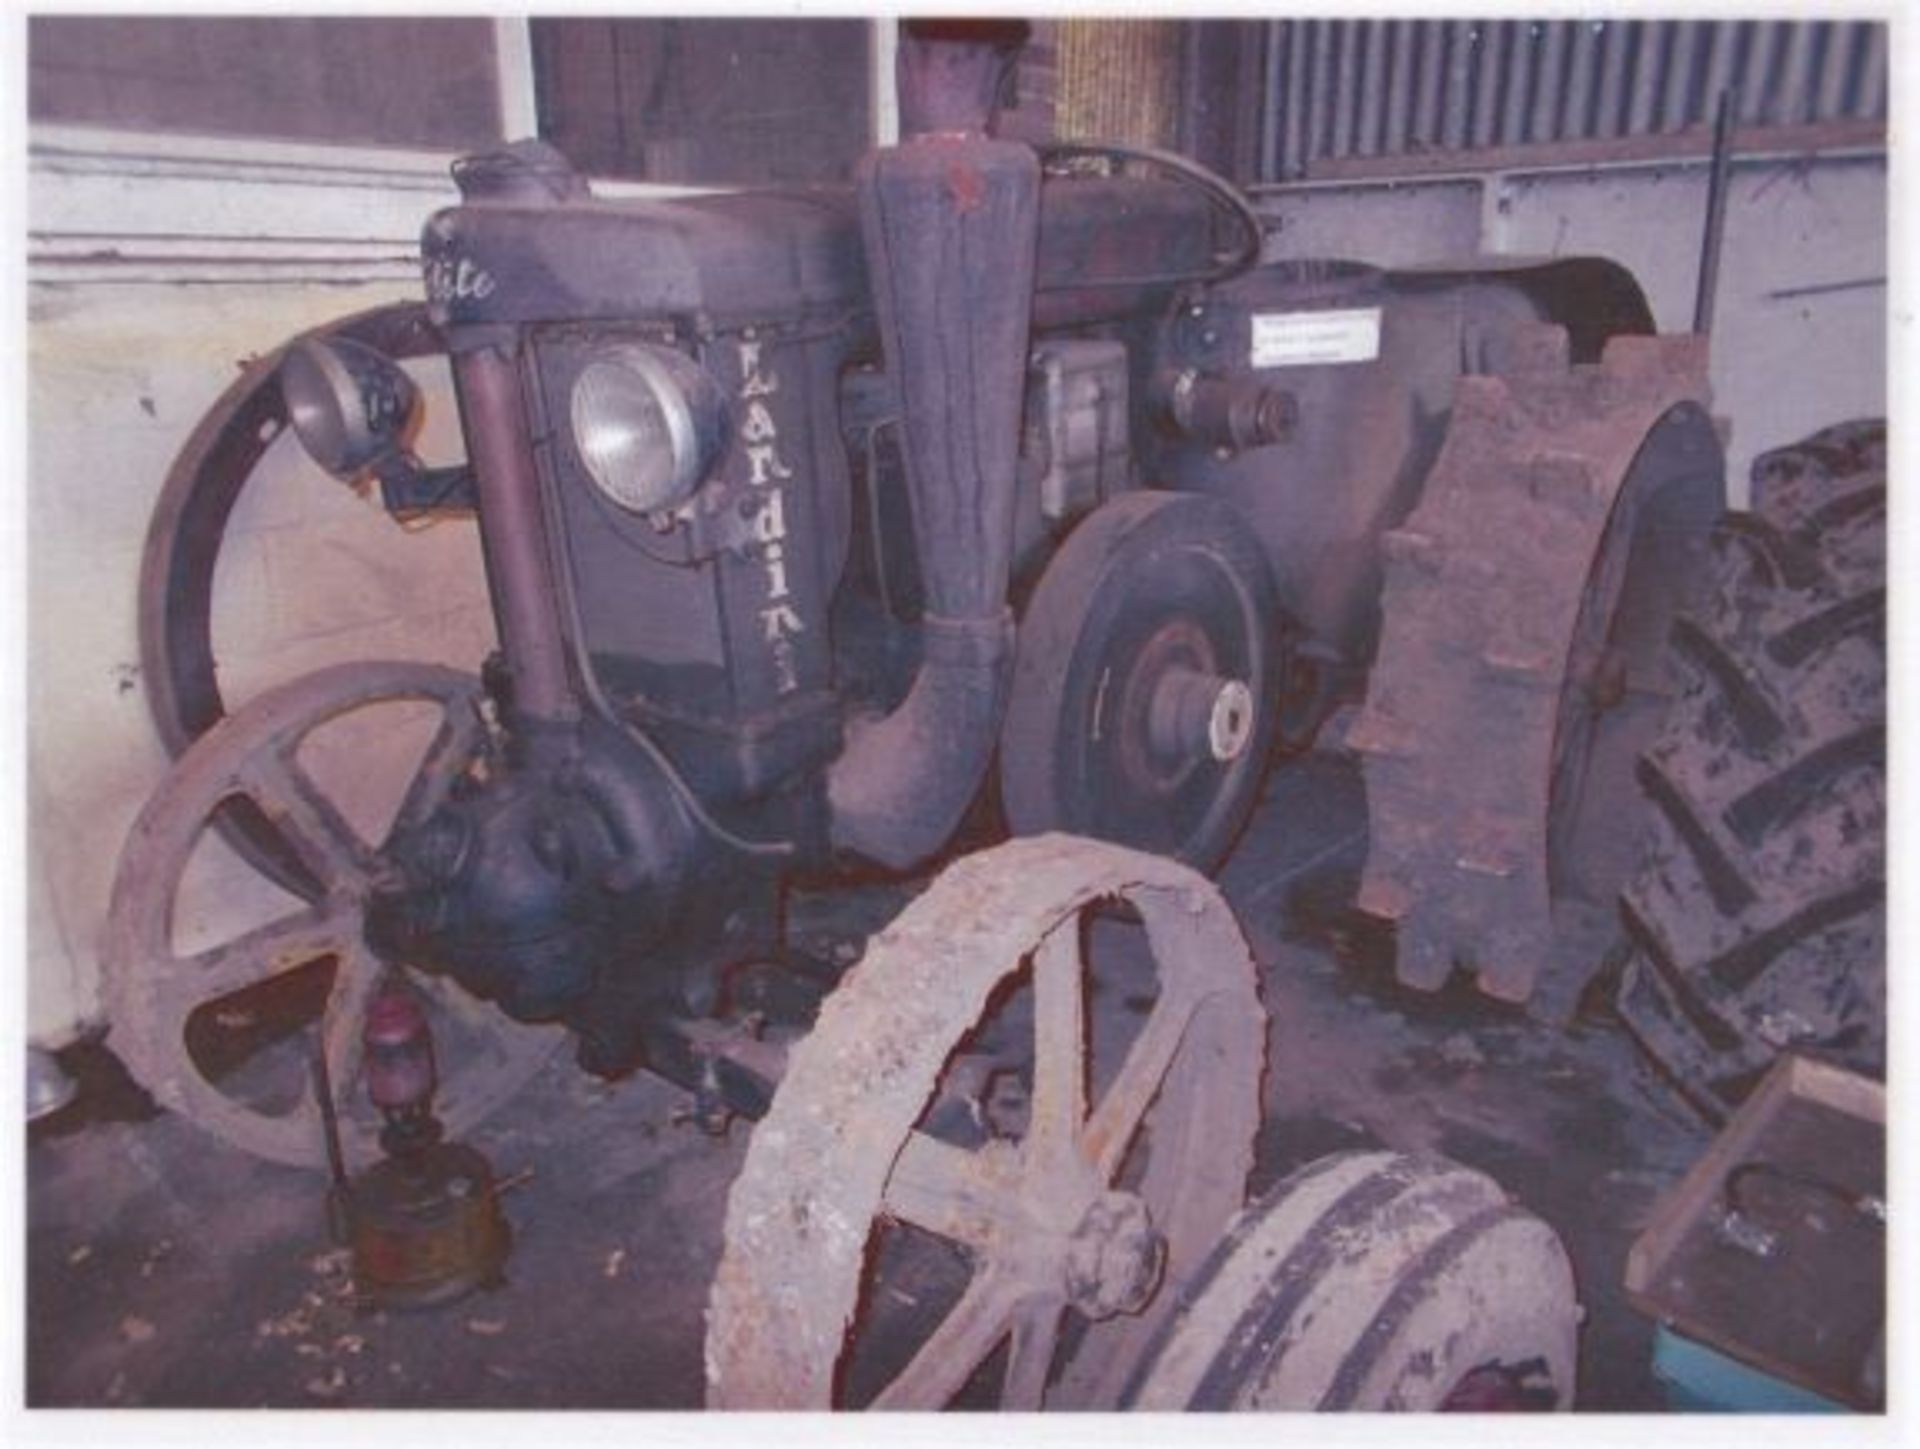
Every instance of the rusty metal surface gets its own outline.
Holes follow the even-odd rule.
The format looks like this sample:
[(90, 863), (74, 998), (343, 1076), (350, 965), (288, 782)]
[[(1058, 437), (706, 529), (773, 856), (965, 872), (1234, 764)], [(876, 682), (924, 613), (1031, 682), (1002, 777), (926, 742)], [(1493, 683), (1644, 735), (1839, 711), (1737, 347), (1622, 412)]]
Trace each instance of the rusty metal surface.
[[(970, 1253), (974, 1275), (964, 1294), (876, 1401), (883, 1407), (940, 1407), (1005, 1339), (1012, 1338), (1002, 1407), (1110, 1406), (1179, 1282), (1207, 1251), (1241, 1202), (1257, 1118), (1264, 1026), (1251, 956), (1232, 914), (1206, 879), (1172, 862), (1075, 837), (1048, 835), (1014, 841), (957, 862), (879, 936), (823, 1008), (815, 1031), (792, 1050), (789, 1072), (729, 1197), (725, 1251), (710, 1298), (706, 1352), (709, 1406), (731, 1408), (828, 1408), (834, 1403), (836, 1375), (857, 1312), (870, 1239), (880, 1219), (903, 1221), (950, 1240)], [(972, 1152), (914, 1129), (949, 1055), (1030, 952), (1034, 959), (1032, 1124), (1018, 1144), (999, 1138)], [(1159, 994), (1106, 1090), (1090, 1102), (1080, 912), (1115, 896), (1139, 911), (1156, 964)], [(1155, 1275), (1162, 1286), (1142, 1311), (1093, 1321), (1055, 1383), (1047, 1375), (1069, 1301), (1089, 1316), (1135, 1300)], [(1136, 1182), (1129, 1155), (1149, 1118), (1150, 1157)], [(1140, 1209), (1166, 1244), (1164, 1264), (1151, 1264)]]
[(515, 708), (536, 720), (576, 720), (580, 708), (568, 670), (566, 644), (560, 620), (554, 566), (516, 355), (491, 347), (462, 352), (454, 360), (454, 374), (476, 483), (487, 572), (504, 656), (512, 676)]
[(896, 78), (902, 137), (968, 132), (984, 136), (991, 126), (1020, 50), (1031, 34), (1031, 25), (1020, 20), (913, 18), (901, 21), (896, 54)]
[[(1457, 962), (1477, 971), (1481, 991), (1508, 1000), (1527, 1000), (1553, 954), (1555, 901), (1577, 878), (1584, 898), (1606, 907), (1625, 863), (1575, 861), (1563, 818), (1584, 800), (1604, 811), (1630, 803), (1631, 750), (1615, 751), (1619, 768), (1603, 779), (1591, 720), (1625, 701), (1649, 738), (1667, 697), (1659, 670), (1669, 605), (1718, 510), (1718, 477), (1683, 472), (1718, 460), (1685, 456), (1709, 445), (1705, 342), (1697, 338), (1616, 337), (1598, 365), (1569, 366), (1561, 328), (1515, 328), (1502, 374), (1460, 379), (1449, 433), (1418, 508), (1385, 538), (1382, 638), (1365, 706), (1348, 741), (1364, 758), (1371, 836), (1360, 906), (1397, 924), (1399, 979), (1424, 990), (1440, 987)], [(1660, 428), (1681, 428), (1672, 467), (1635, 469), (1644, 446), (1661, 450)], [(1662, 609), (1635, 607), (1630, 650), (1621, 654), (1619, 601), (1654, 592)]]
[(1246, 1211), (1187, 1286), (1123, 1406), (1145, 1410), (1429, 1411), (1457, 1405), (1456, 1395), (1478, 1371), (1497, 1366), (1514, 1376), (1506, 1406), (1571, 1409), (1574, 1400), (1579, 1309), (1568, 1255), (1549, 1225), (1519, 1207), (1491, 1177), (1442, 1158), (1387, 1152), (1347, 1152), (1316, 1160), (1292, 1174)]
[[(361, 1018), (387, 966), (365, 945), (362, 924), (367, 896), (384, 867), (296, 755), (302, 743), (319, 727), (354, 710), (397, 699), (438, 705), (444, 721), (404, 796), (402, 817), (425, 817), (473, 758), (479, 724), (474, 708), (478, 685), (458, 671), (411, 663), (357, 663), (326, 668), (269, 691), (223, 721), (190, 749), (140, 815), (123, 849), (103, 940), (103, 983), (114, 1050), (158, 1101), (215, 1135), (261, 1157), (296, 1165), (321, 1167), (326, 1157), (318, 1105), (306, 1095), (289, 1111), (272, 1112), (224, 1089), (187, 1047), (188, 1024), (196, 1010), (329, 957), (335, 964), (319, 1028), (349, 1150), (365, 1156), (372, 1148), (378, 1123), (348, 1109), (361, 1097)], [(225, 799), (248, 798), (294, 851), (321, 889), (299, 908), (197, 951), (177, 952), (173, 932), (176, 901), (200, 836)], [(460, 1133), (514, 1093), (558, 1045), (557, 1034), (517, 1024), (442, 979), (422, 977), (415, 983), (433, 1016), (458, 1018), (483, 1048), (444, 1063), (442, 1103), (449, 1131)]]

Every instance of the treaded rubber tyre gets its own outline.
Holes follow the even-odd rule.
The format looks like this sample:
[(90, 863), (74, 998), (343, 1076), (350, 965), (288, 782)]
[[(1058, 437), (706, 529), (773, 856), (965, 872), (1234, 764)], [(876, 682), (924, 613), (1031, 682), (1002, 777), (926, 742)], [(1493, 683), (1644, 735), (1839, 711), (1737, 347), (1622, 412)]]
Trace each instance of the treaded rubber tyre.
[(1575, 1392), (1578, 1308), (1571, 1262), (1551, 1227), (1512, 1201), (1491, 1177), (1440, 1157), (1386, 1152), (1349, 1152), (1320, 1159), (1297, 1170), (1238, 1216), (1206, 1262), (1192, 1273), (1121, 1398), (1121, 1408), (1156, 1410), (1409, 1411), (1492, 1408), (1571, 1409)]
[(1652, 805), (1642, 861), (1622, 900), (1633, 951), (1622, 978), (1617, 1005), (1630, 1030), (1700, 1112), (1717, 1121), (1742, 1100), (1779, 1051), (1790, 1048), (1879, 1076), (1885, 1061), (1885, 425), (1854, 421), (1755, 461), (1752, 513), (1729, 515), (1717, 539), (1713, 600), (1674, 626), (1671, 647), (1689, 679), (1661, 737), (1639, 762), (1638, 781)]

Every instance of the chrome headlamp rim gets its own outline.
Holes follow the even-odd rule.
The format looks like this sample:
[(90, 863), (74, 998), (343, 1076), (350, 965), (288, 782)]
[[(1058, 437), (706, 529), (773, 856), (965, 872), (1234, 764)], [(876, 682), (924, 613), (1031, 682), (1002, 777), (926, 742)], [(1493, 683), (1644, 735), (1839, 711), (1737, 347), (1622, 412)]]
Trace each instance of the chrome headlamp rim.
[[(572, 448), (597, 491), (612, 504), (635, 514), (659, 514), (680, 506), (698, 489), (714, 450), (706, 445), (706, 435), (717, 431), (718, 416), (702, 421), (701, 410), (717, 414), (713, 388), (693, 360), (665, 348), (638, 342), (617, 342), (596, 347), (575, 373), (569, 388), (568, 410)], [(606, 407), (605, 398), (595, 401), (590, 392), (590, 380), (612, 372), (624, 375), (615, 386), (626, 386), (628, 378), (637, 378), (665, 427), (667, 467), (662, 478), (635, 480), (614, 475), (607, 459), (588, 443), (595, 429), (607, 426), (607, 415), (591, 416), (589, 409)]]
[(416, 386), (401, 367), (378, 350), (345, 338), (303, 340), (294, 344), (280, 361), (278, 381), (289, 424), (305, 451), (323, 470), (344, 480), (355, 477), (404, 449), (404, 437), (417, 402)]

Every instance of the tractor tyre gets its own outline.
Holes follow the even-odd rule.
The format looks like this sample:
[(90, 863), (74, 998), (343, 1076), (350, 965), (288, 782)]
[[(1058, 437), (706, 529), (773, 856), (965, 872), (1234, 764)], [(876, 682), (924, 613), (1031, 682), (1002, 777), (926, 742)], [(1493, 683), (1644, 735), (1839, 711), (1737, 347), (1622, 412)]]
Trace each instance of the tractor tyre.
[(1316, 1160), (1296, 1171), (1240, 1214), (1205, 1263), (1188, 1278), (1121, 1399), (1123, 1408), (1150, 1410), (1317, 1411), (1566, 1410), (1574, 1404), (1579, 1310), (1571, 1261), (1553, 1229), (1516, 1203), (1488, 1176), (1442, 1158), (1389, 1152), (1347, 1152)]
[(1729, 516), (1716, 541), (1716, 591), (1710, 602), (1675, 624), (1671, 647), (1688, 681), (1663, 734), (1638, 765), (1639, 784), (1651, 803), (1642, 861), (1622, 898), (1634, 950), (1621, 979), (1617, 1005), (1631, 1032), (1698, 1110), (1717, 1121), (1743, 1099), (1780, 1050), (1791, 1048), (1875, 1075), (1884, 1071), (1886, 734), (1884, 426), (1852, 422), (1764, 456), (1755, 463), (1753, 512)]

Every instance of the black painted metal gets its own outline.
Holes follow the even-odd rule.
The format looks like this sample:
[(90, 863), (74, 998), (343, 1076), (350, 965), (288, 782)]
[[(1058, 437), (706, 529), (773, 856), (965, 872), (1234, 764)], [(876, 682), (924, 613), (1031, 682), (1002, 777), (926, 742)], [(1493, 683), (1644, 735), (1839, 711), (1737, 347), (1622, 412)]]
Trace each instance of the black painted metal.
[[(911, 866), (947, 841), (977, 789), (995, 745), (1012, 659), (1012, 622), (1006, 601), (1012, 552), (1016, 478), (1038, 229), (1039, 163), (1031, 149), (974, 134), (928, 134), (873, 154), (859, 180), (863, 228), (888, 367), (900, 400), (903, 449), (926, 607), (921, 668), (905, 700), (889, 716), (857, 726), (830, 772), (828, 789), (835, 843), (891, 866)], [(950, 119), (961, 112), (929, 104), (929, 111)]]
[(1715, 120), (1713, 150), (1706, 217), (1702, 239), (1692, 331), (1705, 336), (1711, 332), (1724, 232), (1726, 201), (1731, 159), (1731, 126), (1736, 107), (1734, 91), (1728, 89), (1721, 92)]

